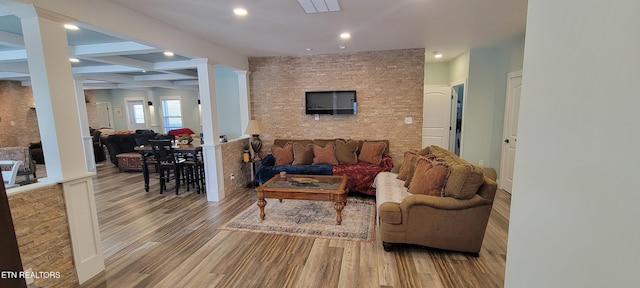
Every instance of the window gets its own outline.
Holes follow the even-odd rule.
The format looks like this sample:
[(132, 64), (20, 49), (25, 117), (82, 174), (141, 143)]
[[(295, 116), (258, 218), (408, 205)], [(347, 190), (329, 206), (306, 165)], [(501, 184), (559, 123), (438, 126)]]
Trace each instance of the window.
[(145, 123), (143, 105), (141, 104), (134, 104), (133, 106), (132, 104), (134, 123), (137, 124), (143, 124)]
[(166, 133), (171, 130), (174, 129), (182, 128), (181, 101), (179, 97), (172, 97), (170, 98), (162, 99), (162, 108), (163, 114), (164, 132)]

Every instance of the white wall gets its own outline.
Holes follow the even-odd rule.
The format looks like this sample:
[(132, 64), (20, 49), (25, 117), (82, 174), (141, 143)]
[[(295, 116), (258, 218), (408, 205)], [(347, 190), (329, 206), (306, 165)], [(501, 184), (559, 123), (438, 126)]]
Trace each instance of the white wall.
[(638, 204), (640, 200), (639, 154), (640, 132), (636, 115), (640, 102), (634, 85), (640, 78), (640, 40), (638, 36), (640, 2), (635, 0), (621, 1), (589, 1), (577, 0), (551, 1), (529, 0), (523, 75), (523, 84), (511, 211), (505, 287), (640, 287), (638, 272), (640, 265), (640, 237)]

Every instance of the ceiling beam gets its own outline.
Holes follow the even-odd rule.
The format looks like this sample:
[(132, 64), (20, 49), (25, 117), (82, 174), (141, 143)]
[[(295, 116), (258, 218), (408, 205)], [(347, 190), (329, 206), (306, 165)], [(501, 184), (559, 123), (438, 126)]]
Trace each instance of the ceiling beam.
[(70, 54), (79, 57), (88, 57), (109, 56), (126, 55), (141, 54), (145, 53), (158, 52), (159, 50), (153, 47), (130, 41), (124, 41), (120, 42), (115, 42), (96, 44), (79, 45), (70, 47)]
[(193, 79), (197, 79), (197, 77), (190, 76), (173, 73), (169, 73), (167, 74), (145, 75), (134, 76), (134, 80), (138, 81), (157, 80), (180, 80)]
[(125, 57), (119, 56), (101, 56), (99, 57), (81, 57), (81, 59), (89, 60), (108, 64), (126, 66), (138, 68), (140, 70), (145, 70), (152, 71), (155, 65), (151, 62), (133, 59)]
[(2, 51), (2, 53), (0, 53), (0, 63), (5, 62), (13, 62), (26, 61), (27, 57), (27, 54), (25, 49), (18, 49), (16, 50)]
[(139, 72), (142, 70), (134, 67), (119, 65), (100, 65), (96, 66), (73, 67), (72, 70), (73, 74), (79, 74), (100, 73), (116, 73), (135, 72)]
[(23, 48), (25, 47), (24, 40), (22, 36), (22, 35), (12, 33), (3, 31), (0, 31), (0, 45), (9, 46), (9, 47), (18, 48)]

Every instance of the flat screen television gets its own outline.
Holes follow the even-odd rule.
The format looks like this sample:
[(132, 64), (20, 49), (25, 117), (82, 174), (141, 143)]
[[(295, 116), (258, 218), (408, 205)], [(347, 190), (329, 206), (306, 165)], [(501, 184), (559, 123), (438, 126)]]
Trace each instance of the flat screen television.
[(311, 91), (305, 92), (305, 96), (306, 114), (329, 114), (333, 115), (338, 114), (356, 114), (356, 108), (357, 104), (356, 99), (356, 90), (350, 90), (348, 91)]

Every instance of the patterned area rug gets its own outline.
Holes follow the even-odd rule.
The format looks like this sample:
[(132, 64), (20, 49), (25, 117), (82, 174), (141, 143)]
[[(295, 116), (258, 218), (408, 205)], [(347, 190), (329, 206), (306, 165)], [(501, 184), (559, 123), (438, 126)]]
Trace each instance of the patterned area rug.
[(283, 199), (281, 204), (277, 199), (266, 199), (267, 203), (265, 210), (265, 221), (260, 220), (259, 207), (255, 204), (248, 208), (226, 224), (219, 228), (225, 230), (265, 233), (284, 234), (295, 236), (362, 241), (372, 241), (374, 229), (375, 211), (375, 202), (374, 198), (348, 197), (348, 201), (342, 212), (342, 224), (337, 226), (336, 213), (333, 202), (325, 201), (293, 200)]

